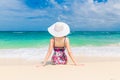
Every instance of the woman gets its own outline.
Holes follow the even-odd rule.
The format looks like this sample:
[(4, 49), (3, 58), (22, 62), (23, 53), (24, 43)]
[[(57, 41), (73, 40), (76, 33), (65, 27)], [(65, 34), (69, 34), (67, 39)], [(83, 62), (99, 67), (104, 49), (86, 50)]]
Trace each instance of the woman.
[(72, 54), (72, 52), (70, 48), (69, 39), (70, 38), (66, 37), (70, 32), (69, 26), (65, 23), (63, 22), (57, 22), (55, 23), (51, 26), (48, 28), (48, 32), (53, 36), (55, 36), (51, 39), (50, 40), (49, 48), (47, 54), (48, 55), (46, 55), (44, 60), (43, 65), (45, 65), (48, 59), (51, 54), (53, 49), (54, 49), (54, 53), (51, 59), (53, 65), (54, 64), (67, 64), (67, 57), (65, 53), (65, 47), (67, 50), (68, 54), (72, 60), (75, 65), (76, 65), (75, 59), (74, 58)]

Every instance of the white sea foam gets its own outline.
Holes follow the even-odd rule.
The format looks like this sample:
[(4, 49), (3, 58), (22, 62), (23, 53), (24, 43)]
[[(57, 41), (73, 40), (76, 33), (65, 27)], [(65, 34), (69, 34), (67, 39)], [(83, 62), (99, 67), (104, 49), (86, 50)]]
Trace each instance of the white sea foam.
[(14, 32), (12, 33), (16, 33), (21, 34), (25, 32), (20, 32), (16, 31), (18, 32)]
[[(45, 56), (47, 52), (48, 48), (46, 47), (44, 48), (27, 48), (13, 49), (0, 49), (0, 58), (21, 58), (29, 60), (42, 60)], [(84, 47), (72, 47), (73, 56), (74, 55), (80, 55), (91, 56), (95, 56), (110, 57), (120, 57), (120, 47), (118, 46), (109, 46), (95, 47), (89, 46), (91, 47), (82, 46)]]
[(45, 55), (47, 48), (38, 48), (40, 49), (36, 48), (22, 48), (18, 49), (0, 49), (0, 58), (21, 58), (29, 60), (34, 59), (34, 60), (38, 60), (42, 59)]
[(89, 46), (91, 47), (82, 47), (72, 48), (73, 52), (77, 54), (77, 55), (81, 55), (92, 56), (99, 56), (106, 57), (104, 56), (109, 57), (120, 57), (120, 47), (118, 46), (107, 46), (95, 47)]

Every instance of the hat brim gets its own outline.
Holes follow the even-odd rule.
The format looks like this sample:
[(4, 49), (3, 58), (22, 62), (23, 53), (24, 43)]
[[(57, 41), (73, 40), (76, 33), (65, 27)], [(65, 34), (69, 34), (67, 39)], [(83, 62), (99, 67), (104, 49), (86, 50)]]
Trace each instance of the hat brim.
[(56, 37), (60, 37), (67, 36), (70, 32), (69, 26), (68, 25), (64, 23), (64, 29), (62, 31), (58, 32), (57, 33), (54, 29), (56, 23), (55, 23), (48, 28), (48, 32), (53, 36)]

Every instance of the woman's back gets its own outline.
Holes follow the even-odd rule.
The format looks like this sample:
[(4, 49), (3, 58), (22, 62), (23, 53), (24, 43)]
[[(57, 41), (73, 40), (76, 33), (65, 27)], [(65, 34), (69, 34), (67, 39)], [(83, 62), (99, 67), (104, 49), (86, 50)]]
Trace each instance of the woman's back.
[(66, 37), (62, 37), (60, 38), (54, 38), (54, 47), (53, 45), (54, 49), (54, 53), (51, 60), (52, 62), (52, 64), (66, 64), (67, 62), (67, 57), (65, 53), (65, 41)]
[(52, 38), (54, 39), (54, 47), (65, 47), (66, 44), (65, 43), (66, 37), (58, 37), (60, 38), (57, 37)]

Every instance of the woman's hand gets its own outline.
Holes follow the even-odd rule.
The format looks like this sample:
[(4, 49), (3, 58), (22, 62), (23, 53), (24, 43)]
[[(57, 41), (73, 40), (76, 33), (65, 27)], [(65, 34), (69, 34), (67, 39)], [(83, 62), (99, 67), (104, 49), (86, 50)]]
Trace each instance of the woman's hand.
[(36, 65), (36, 67), (41, 67), (46, 65), (46, 63), (45, 62), (41, 62), (41, 63)]
[(73, 64), (76, 66), (79, 64), (75, 63)]
[(76, 66), (85, 66), (85, 64), (73, 64)]
[(45, 66), (46, 64), (47, 63), (43, 62), (42, 66)]

